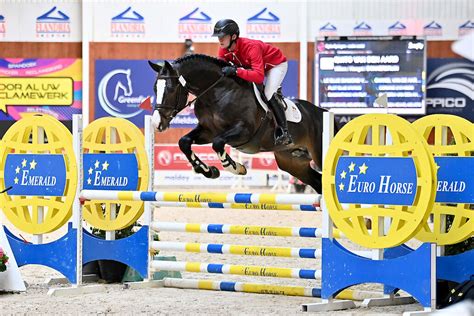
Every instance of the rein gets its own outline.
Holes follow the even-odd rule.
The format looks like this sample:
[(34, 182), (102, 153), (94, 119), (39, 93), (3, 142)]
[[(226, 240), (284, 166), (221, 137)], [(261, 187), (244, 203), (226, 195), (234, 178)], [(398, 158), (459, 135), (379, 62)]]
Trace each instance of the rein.
[[(182, 110), (187, 107), (188, 107), (204, 95), (215, 86), (219, 83), (224, 76), (225, 75), (221, 75), (217, 80), (192, 100), (187, 102), (187, 104), (180, 110), (176, 109), (176, 107), (166, 106), (156, 107), (158, 108), (169, 109), (173, 109), (173, 111), (171, 115), (171, 118), (173, 118)], [(165, 79), (178, 78), (178, 79), (180, 83), (180, 87), (184, 88), (188, 93), (189, 95), (190, 91), (186, 86), (187, 82), (186, 81), (182, 75), (174, 75), (170, 76), (160, 76), (160, 79)], [(179, 102), (176, 103), (179, 104)]]

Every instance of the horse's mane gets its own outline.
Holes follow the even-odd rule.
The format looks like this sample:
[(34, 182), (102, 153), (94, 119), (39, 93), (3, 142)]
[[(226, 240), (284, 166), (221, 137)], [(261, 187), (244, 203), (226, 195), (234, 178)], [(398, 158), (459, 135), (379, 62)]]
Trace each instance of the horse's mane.
[(188, 61), (195, 61), (193, 60), (200, 61), (209, 62), (215, 64), (216, 66), (223, 67), (231, 65), (226, 61), (210, 56), (202, 54), (192, 54), (187, 56), (185, 56), (177, 59), (172, 63), (176, 64), (180, 64), (184, 63)]
[[(181, 57), (173, 61), (173, 64), (177, 65), (181, 65), (189, 61), (204, 62), (213, 64), (221, 68), (226, 66), (230, 66), (232, 65), (228, 62), (224, 60), (215, 57), (202, 54), (192, 54), (182, 57)], [(233, 79), (243, 86), (247, 86), (251, 85), (251, 83), (245, 80), (235, 76), (234, 75)]]

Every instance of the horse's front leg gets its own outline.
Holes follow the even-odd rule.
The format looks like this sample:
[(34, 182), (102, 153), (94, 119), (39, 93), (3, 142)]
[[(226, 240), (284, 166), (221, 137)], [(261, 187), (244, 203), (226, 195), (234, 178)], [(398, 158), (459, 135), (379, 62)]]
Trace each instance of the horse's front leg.
[(230, 142), (235, 141), (243, 137), (245, 130), (241, 125), (236, 125), (235, 127), (215, 137), (212, 142), (212, 146), (213, 150), (217, 153), (220, 160), (224, 169), (234, 174), (239, 175), (246, 175), (247, 171), (244, 165), (234, 161), (227, 153), (225, 150), (225, 145)]
[(193, 167), (194, 171), (203, 175), (208, 178), (218, 178), (220, 174), (219, 170), (213, 166), (209, 166), (202, 162), (192, 150), (193, 143), (202, 144), (210, 143), (210, 139), (205, 130), (201, 125), (197, 125), (196, 127), (187, 134), (180, 138), (179, 143), (180, 150), (183, 152)]

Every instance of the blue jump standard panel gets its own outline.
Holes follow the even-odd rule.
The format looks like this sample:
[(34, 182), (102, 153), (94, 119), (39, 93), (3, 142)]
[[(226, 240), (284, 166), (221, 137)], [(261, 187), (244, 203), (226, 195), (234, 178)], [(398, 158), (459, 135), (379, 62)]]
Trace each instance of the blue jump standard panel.
[(84, 232), (83, 237), (83, 264), (97, 260), (114, 260), (125, 264), (136, 270), (143, 278), (147, 278), (148, 260), (148, 248), (149, 250), (148, 236), (149, 226), (143, 226), (139, 231), (126, 238), (115, 240), (106, 240), (95, 237), (88, 232)]
[[(77, 231), (69, 225), (69, 229), (67, 233), (59, 239), (50, 243), (44, 244), (33, 244), (25, 241), (17, 237), (5, 227), (4, 228), (6, 235), (19, 267), (30, 264), (36, 264), (46, 266), (56, 270), (61, 273), (73, 284), (77, 283), (76, 273)], [(83, 230), (83, 264), (98, 260), (114, 260), (125, 264), (136, 270), (143, 278), (147, 278), (148, 248), (148, 226), (144, 226), (140, 230), (129, 237), (117, 240), (104, 240), (93, 236), (85, 230)]]
[(411, 252), (404, 256), (391, 259), (378, 260), (374, 260), (355, 255), (340, 245), (337, 241), (323, 238), (322, 243), (323, 252), (322, 259), (322, 298), (326, 299), (353, 285), (365, 283), (379, 283), (388, 285), (394, 288), (402, 289), (415, 297), (420, 304), (425, 307), (431, 307), (431, 289), (430, 285), (431, 273), (431, 244), (426, 243), (415, 251)]
[(4, 226), (5, 232), (16, 260), (19, 267), (30, 264), (36, 264), (46, 266), (54, 269), (61, 273), (73, 284), (77, 284), (76, 273), (76, 260), (77, 246), (76, 242), (77, 234), (77, 229), (71, 229), (63, 236), (57, 240), (47, 244), (33, 244), (25, 241), (17, 237)]
[[(446, 280), (460, 283), (470, 279), (471, 275), (474, 275), (474, 249), (455, 255), (437, 257), (436, 262), (437, 269), (436, 274), (438, 280)], [(396, 258), (413, 252), (413, 249), (404, 245), (403, 245), (385, 250), (384, 255), (387, 258)]]

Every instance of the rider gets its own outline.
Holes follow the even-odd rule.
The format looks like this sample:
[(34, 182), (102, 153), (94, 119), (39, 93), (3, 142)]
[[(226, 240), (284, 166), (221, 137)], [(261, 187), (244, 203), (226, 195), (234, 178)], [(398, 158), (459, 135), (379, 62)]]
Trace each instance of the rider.
[(264, 81), (265, 75), (267, 76), (264, 93), (270, 108), (275, 116), (277, 127), (275, 134), (275, 145), (286, 145), (293, 142), (288, 130), (287, 122), (285, 114), (277, 92), (286, 74), (288, 66), (287, 60), (280, 49), (276, 47), (258, 40), (239, 37), (240, 32), (237, 23), (230, 19), (224, 19), (217, 22), (214, 27), (214, 31), (212, 36), (217, 36), (219, 41), (219, 47), (218, 57), (234, 64), (236, 66), (227, 66), (222, 69), (223, 74), (227, 76), (236, 76), (248, 81), (261, 85)]

